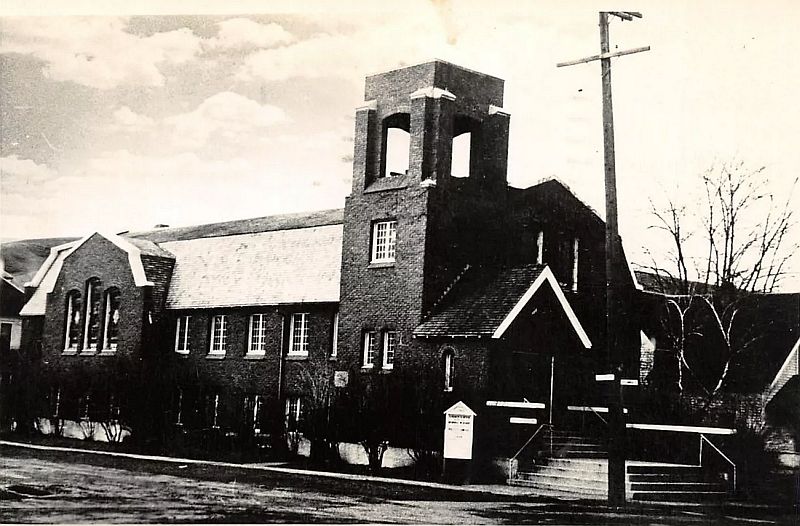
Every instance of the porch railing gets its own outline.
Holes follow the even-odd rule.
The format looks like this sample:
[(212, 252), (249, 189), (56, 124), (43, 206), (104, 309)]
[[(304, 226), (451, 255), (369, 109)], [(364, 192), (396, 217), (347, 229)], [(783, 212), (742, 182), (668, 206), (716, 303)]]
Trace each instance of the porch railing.
[[(536, 430), (517, 452), (509, 459), (508, 464), (508, 481), (509, 483), (513, 480), (515, 471), (514, 466), (519, 456), (531, 443), (539, 434), (544, 428), (552, 428), (552, 424), (548, 423), (542, 423)], [(551, 443), (551, 450), (552, 448), (552, 441)]]
[(698, 463), (702, 468), (703, 464), (703, 446), (704, 442), (711, 446), (715, 452), (731, 466), (732, 470), (732, 489), (735, 493), (737, 486), (737, 471), (736, 464), (703, 434), (700, 434), (699, 439), (699, 456)]

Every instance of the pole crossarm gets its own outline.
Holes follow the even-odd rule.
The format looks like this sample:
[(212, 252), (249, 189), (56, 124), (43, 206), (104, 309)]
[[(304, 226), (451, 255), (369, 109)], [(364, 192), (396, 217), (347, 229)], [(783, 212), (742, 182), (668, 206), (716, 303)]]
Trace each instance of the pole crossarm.
[(558, 63), (557, 62), (556, 67), (562, 67), (576, 65), (604, 59), (608, 59), (616, 57), (638, 53), (651, 50), (650, 46), (645, 46), (626, 50), (609, 53), (605, 53), (575, 60)]

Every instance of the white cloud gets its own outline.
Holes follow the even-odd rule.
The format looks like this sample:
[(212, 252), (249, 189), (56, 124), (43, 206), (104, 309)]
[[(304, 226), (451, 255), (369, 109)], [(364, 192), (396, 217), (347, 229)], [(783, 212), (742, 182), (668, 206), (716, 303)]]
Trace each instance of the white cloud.
[[(38, 164), (30, 159), (21, 159), (16, 155), (4, 157), (0, 157), (0, 189), (4, 199), (11, 193), (24, 193), (35, 189), (40, 185), (55, 178), (58, 174), (47, 166), (43, 164)], [(4, 209), (8, 203), (4, 203)]]
[(144, 131), (150, 129), (155, 125), (155, 121), (151, 118), (145, 115), (138, 114), (134, 112), (127, 106), (123, 106), (112, 112), (113, 122), (112, 126), (118, 129), (126, 131), (135, 132)]
[(144, 37), (126, 32), (127, 23), (125, 19), (104, 17), (76, 18), (41, 17), (35, 18), (5, 18), (0, 52), (27, 54), (43, 61), (43, 75), (57, 81), (68, 81), (103, 90), (125, 85), (140, 86), (160, 86), (164, 84), (164, 76), (158, 67), (168, 63), (179, 64), (189, 60), (201, 52), (200, 39), (190, 30), (185, 28)]
[(312, 78), (339, 77), (360, 83), (365, 73), (387, 70), (394, 66), (413, 63), (423, 60), (434, 58), (446, 43), (436, 18), (419, 16), (415, 18), (406, 17), (398, 19), (379, 18), (372, 21), (365, 21), (358, 31), (348, 34), (332, 34), (324, 33), (282, 47), (257, 51), (246, 58), (237, 75), (240, 80), (260, 79), (270, 81), (282, 81), (293, 78)]
[(228, 141), (236, 141), (251, 134), (263, 133), (265, 129), (288, 120), (284, 111), (276, 106), (261, 104), (244, 96), (231, 92), (220, 92), (205, 100), (193, 111), (168, 117), (164, 121), (171, 129), (173, 139), (178, 147), (185, 149), (201, 148), (213, 137)]
[(252, 48), (266, 48), (291, 42), (295, 39), (292, 34), (276, 23), (262, 24), (246, 18), (231, 18), (218, 23), (219, 30), (217, 36), (206, 41), (206, 45), (210, 48), (237, 50)]

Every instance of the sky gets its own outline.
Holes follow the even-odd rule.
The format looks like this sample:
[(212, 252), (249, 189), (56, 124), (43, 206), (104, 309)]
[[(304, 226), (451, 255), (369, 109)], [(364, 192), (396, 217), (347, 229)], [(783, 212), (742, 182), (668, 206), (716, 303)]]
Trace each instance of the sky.
[[(600, 63), (559, 68), (554, 64), (599, 53), (597, 5), (582, 1), (556, 2), (405, 1), (401, 2), (181, 2), (137, 3), (135, 14), (122, 2), (99, 3), (80, 0), (68, 3), (5, 1), (0, 9), (0, 233), (2, 239), (83, 235), (95, 231), (142, 230), (161, 224), (176, 226), (339, 207), (351, 188), (354, 109), (363, 104), (364, 76), (438, 58), (506, 80), (505, 111), (510, 112), (509, 183), (522, 188), (555, 176), (602, 215), (604, 211)], [(800, 10), (788, 0), (759, 3), (734, 0), (727, 2), (641, 2), (642, 19), (610, 24), (612, 50), (651, 46), (651, 51), (614, 59), (612, 69), (620, 229), (630, 259), (646, 264), (650, 259), (642, 247), (659, 244), (649, 207), (669, 197), (689, 202), (699, 192), (702, 173), (716, 163), (737, 161), (754, 168), (764, 166), (774, 195), (784, 199), (800, 169), (800, 60)], [(800, 274), (793, 274), (788, 288), (800, 289)]]

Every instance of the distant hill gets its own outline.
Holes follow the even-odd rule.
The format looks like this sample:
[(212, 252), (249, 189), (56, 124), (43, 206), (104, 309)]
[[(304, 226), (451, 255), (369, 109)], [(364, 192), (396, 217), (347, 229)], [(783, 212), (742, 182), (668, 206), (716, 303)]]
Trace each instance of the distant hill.
[(0, 245), (0, 259), (2, 259), (4, 276), (19, 288), (23, 288), (25, 283), (31, 280), (49, 254), (51, 247), (66, 243), (74, 240), (77, 238), (46, 238), (42, 239), (31, 239), (5, 242)]

